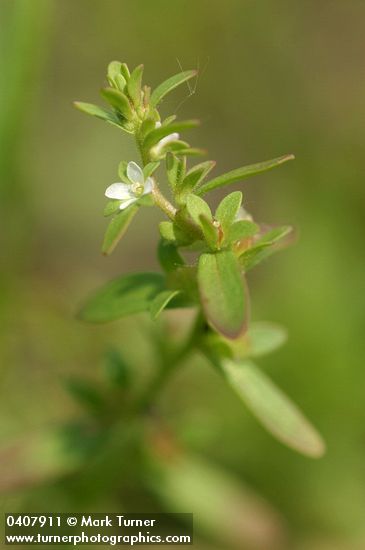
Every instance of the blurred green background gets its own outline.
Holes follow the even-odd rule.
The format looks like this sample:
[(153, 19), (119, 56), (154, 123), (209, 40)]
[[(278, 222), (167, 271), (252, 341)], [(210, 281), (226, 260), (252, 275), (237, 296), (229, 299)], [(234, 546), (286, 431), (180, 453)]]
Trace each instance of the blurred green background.
[[(196, 548), (250, 548), (310, 550), (359, 550), (365, 547), (365, 471), (364, 330), (365, 326), (364, 203), (365, 84), (363, 27), (365, 4), (361, 0), (321, 2), (228, 0), (219, 3), (206, 0), (1, 0), (0, 206), (2, 266), (0, 276), (1, 445), (0, 470), (1, 503), (4, 510), (150, 511), (160, 509), (202, 512), (211, 503), (207, 524), (196, 531)], [(150, 324), (146, 316), (99, 327), (84, 325), (74, 319), (75, 310), (89, 291), (121, 272), (157, 269), (155, 253), (160, 215), (151, 208), (138, 218), (111, 258), (101, 257), (100, 244), (106, 222), (102, 215), (104, 188), (116, 179), (118, 161), (137, 159), (128, 136), (96, 119), (86, 118), (71, 107), (72, 100), (97, 102), (108, 61), (115, 59), (145, 66), (145, 81), (153, 86), (183, 68), (201, 68), (194, 96), (184, 87), (163, 103), (161, 113), (202, 119), (202, 126), (190, 139), (193, 146), (204, 146), (218, 163), (215, 173), (293, 152), (297, 161), (240, 185), (248, 208), (260, 222), (295, 224), (301, 235), (296, 245), (258, 268), (250, 277), (254, 320), (273, 320), (288, 327), (289, 341), (283, 349), (259, 364), (296, 401), (325, 436), (329, 451), (319, 462), (301, 457), (274, 441), (245, 410), (201, 357), (184, 364), (157, 403), (164, 422), (186, 451), (191, 474), (167, 470), (169, 478), (159, 480), (160, 497), (125, 481), (125, 473), (130, 467), (127, 450), (115, 443), (86, 462), (77, 474), (60, 475), (73, 466), (53, 446), (52, 431), (83, 416), (80, 408), (65, 389), (64, 379), (72, 375), (100, 381), (105, 349), (114, 345), (137, 367), (139, 381), (151, 374)], [(210, 523), (232, 511), (231, 540), (221, 540)], [(172, 315), (161, 329), (182, 331), (179, 319)]]

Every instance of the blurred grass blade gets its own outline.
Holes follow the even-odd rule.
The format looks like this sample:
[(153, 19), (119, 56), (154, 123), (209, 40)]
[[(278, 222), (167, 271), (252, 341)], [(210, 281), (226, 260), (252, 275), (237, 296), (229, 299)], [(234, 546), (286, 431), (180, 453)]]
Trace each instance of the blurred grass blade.
[(150, 102), (152, 106), (156, 107), (165, 96), (177, 87), (183, 83), (187, 81), (197, 75), (197, 70), (189, 70), (177, 74), (169, 78), (160, 84), (153, 92), (151, 96)]
[(169, 511), (182, 512), (189, 510), (194, 514), (194, 531), (198, 537), (207, 537), (214, 542), (214, 548), (228, 548), (262, 550), (283, 548), (284, 530), (283, 520), (278, 512), (267, 502), (239, 479), (223, 469), (197, 456), (184, 454), (172, 448), (169, 455), (169, 441), (156, 441), (157, 450), (153, 456), (153, 467), (150, 483), (154, 491)]
[(139, 274), (124, 275), (108, 283), (96, 292), (86, 303), (79, 313), (78, 317), (83, 320), (95, 323), (102, 323), (118, 319), (122, 317), (149, 310), (152, 302), (159, 293), (165, 289), (165, 280), (162, 274), (156, 273), (137, 273)]
[(111, 254), (114, 249), (119, 241), (127, 230), (130, 223), (137, 212), (139, 207), (137, 206), (131, 205), (124, 210), (117, 214), (110, 222), (106, 231), (102, 247), (102, 253), (106, 255)]
[(165, 308), (166, 308), (173, 298), (175, 298), (181, 292), (178, 290), (166, 290), (158, 294), (151, 304), (150, 311), (152, 319), (156, 320)]
[(228, 338), (236, 338), (243, 333), (246, 322), (246, 300), (244, 287), (237, 261), (234, 255), (231, 251), (222, 251), (222, 252), (202, 254), (199, 259), (198, 268), (198, 283), (201, 302), (207, 319), (213, 328)]
[(195, 192), (199, 195), (203, 195), (207, 192), (224, 186), (267, 171), (295, 158), (293, 154), (290, 154), (267, 161), (242, 167), (226, 173), (211, 180), (200, 186), (200, 188)]
[(325, 453), (325, 445), (323, 439), (295, 404), (263, 373), (251, 361), (234, 361), (227, 358), (222, 360), (221, 365), (228, 382), (239, 396), (267, 430), (283, 443), (298, 452), (313, 458), (320, 458)]

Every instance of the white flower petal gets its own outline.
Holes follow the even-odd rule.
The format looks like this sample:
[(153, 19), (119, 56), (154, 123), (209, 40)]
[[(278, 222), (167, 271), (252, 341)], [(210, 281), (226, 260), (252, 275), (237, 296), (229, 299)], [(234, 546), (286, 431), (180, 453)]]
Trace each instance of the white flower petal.
[(136, 197), (123, 201), (122, 204), (121, 202), (119, 209), (122, 210), (123, 210), (138, 200)]
[(153, 188), (153, 179), (150, 177), (148, 177), (144, 185), (144, 190), (143, 195), (145, 195), (151, 193)]
[(128, 163), (127, 168), (127, 175), (130, 181), (134, 183), (138, 183), (143, 184), (144, 182), (144, 177), (142, 169), (134, 162), (132, 161)]
[(134, 195), (131, 195), (130, 186), (124, 183), (116, 183), (112, 184), (107, 188), (105, 192), (105, 196), (111, 199), (115, 199), (122, 200), (130, 198), (130, 197)]

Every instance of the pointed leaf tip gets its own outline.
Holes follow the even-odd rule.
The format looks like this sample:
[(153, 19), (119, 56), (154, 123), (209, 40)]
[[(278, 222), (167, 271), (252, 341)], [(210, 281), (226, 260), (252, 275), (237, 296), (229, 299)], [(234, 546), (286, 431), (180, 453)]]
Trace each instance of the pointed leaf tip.
[(230, 385), (250, 410), (268, 431), (283, 443), (300, 453), (312, 458), (319, 458), (324, 455), (326, 448), (325, 444), (321, 436), (299, 409), (273, 382), (250, 361), (233, 361), (229, 359), (225, 359), (220, 363)]

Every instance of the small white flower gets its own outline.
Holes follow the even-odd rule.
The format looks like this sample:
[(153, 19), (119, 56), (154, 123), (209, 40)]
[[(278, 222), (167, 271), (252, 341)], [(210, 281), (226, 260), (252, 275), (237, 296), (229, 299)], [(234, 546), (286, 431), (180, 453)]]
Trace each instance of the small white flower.
[(114, 183), (107, 188), (105, 192), (105, 196), (111, 199), (120, 200), (121, 202), (119, 207), (121, 211), (138, 200), (141, 196), (146, 195), (152, 192), (153, 185), (153, 181), (151, 177), (149, 177), (145, 180), (143, 172), (141, 168), (133, 161), (128, 163), (127, 168), (127, 176), (131, 183), (129, 184), (118, 182), (119, 183)]
[[(175, 132), (168, 135), (164, 137), (155, 145), (154, 150), (155, 155), (157, 156), (160, 154), (163, 147), (170, 142), (179, 140), (180, 136), (179, 134)], [(155, 125), (156, 129), (157, 128), (161, 127), (161, 122), (157, 121)]]

